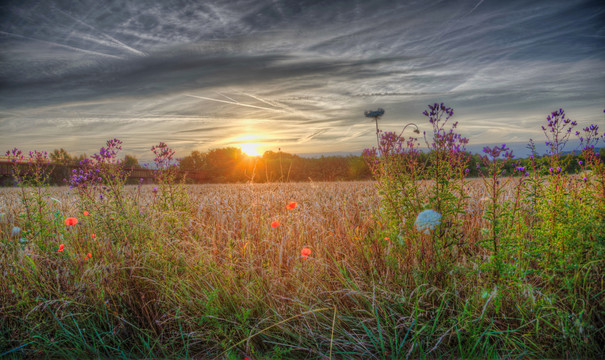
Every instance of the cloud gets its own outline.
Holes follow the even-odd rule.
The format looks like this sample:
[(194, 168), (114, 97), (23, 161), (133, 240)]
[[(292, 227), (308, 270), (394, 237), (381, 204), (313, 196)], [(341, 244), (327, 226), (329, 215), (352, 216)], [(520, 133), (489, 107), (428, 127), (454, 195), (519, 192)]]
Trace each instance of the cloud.
[(456, 117), (472, 142), (516, 140), (536, 133), (528, 130), (556, 105), (581, 115), (584, 122), (599, 120), (605, 96), (604, 6), (594, 0), (570, 3), (566, 1), (509, 2), (471, 1), (458, 2), (332, 1), (281, 1), (127, 2), (118, 0), (111, 2), (12, 1), (0, 7), (0, 31), (0, 143), (29, 146), (48, 143), (39, 139), (52, 134), (57, 148), (67, 141), (87, 149), (91, 141), (101, 143), (120, 134), (133, 142), (133, 149), (144, 149), (143, 142), (175, 141), (182, 153), (218, 144), (234, 133), (264, 134), (257, 138), (303, 151), (356, 151), (375, 142), (373, 127), (363, 116), (364, 110), (383, 106), (387, 112), (382, 121), (385, 129), (395, 130), (408, 122), (423, 122), (422, 112), (428, 103), (443, 101), (456, 109)]

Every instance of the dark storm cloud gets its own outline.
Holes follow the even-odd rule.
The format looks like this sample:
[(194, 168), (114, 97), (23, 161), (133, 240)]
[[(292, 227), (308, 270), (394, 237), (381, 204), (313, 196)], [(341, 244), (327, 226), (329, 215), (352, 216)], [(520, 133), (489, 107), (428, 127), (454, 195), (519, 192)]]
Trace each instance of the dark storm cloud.
[(382, 121), (384, 129), (394, 129), (408, 121), (422, 121), (420, 114), (428, 103), (443, 101), (454, 107), (462, 130), (475, 142), (523, 141), (539, 135), (539, 122), (554, 108), (562, 107), (582, 124), (599, 121), (605, 100), (605, 8), (598, 1), (418, 1), (258, 1), (254, 0), (133, 2), (115, 1), (6, 1), (0, 7), (0, 144), (28, 147), (53, 142), (39, 139), (53, 135), (55, 144), (76, 151), (93, 151), (91, 141), (102, 145), (103, 139), (120, 136), (131, 149), (142, 149), (160, 141), (173, 142), (180, 152), (254, 141), (296, 152), (357, 151), (375, 142), (371, 124), (363, 116), (363, 110), (382, 107), (388, 111)]

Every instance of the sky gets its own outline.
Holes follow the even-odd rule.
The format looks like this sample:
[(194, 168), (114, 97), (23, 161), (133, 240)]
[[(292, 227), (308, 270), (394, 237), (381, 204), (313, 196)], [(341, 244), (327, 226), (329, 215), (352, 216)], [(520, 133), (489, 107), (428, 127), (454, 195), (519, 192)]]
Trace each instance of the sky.
[(431, 127), (422, 112), (435, 101), (453, 107), (459, 131), (470, 139), (471, 151), (487, 144), (510, 143), (519, 154), (531, 138), (542, 144), (545, 138), (540, 127), (549, 113), (561, 107), (581, 127), (594, 123), (605, 129), (605, 5), (600, 1), (551, 0), (393, 1), (332, 0), (326, 1), (226, 0), (187, 1), (19, 0), (0, 3), (0, 149), (51, 150), (61, 147), (74, 154), (95, 153), (109, 139), (118, 138), (124, 142), (123, 154), (132, 154), (143, 160), (152, 158), (150, 147), (164, 141), (180, 155), (230, 146), (242, 147), (250, 152), (272, 150), (300, 154), (357, 153), (376, 144), (375, 123), (364, 115), (365, 110), (385, 109), (378, 126), (385, 131), (400, 131), (406, 123), (415, 122), (424, 131)]

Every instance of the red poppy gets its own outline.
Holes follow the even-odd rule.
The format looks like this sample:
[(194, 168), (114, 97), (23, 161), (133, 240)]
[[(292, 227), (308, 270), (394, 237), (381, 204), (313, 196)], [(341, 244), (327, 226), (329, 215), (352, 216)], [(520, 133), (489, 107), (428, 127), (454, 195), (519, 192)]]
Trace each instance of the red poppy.
[(77, 218), (73, 217), (69, 217), (64, 220), (65, 225), (69, 225), (68, 226), (77, 224), (78, 222)]
[(88, 216), (89, 214), (89, 212), (88, 211), (84, 211), (83, 214), (84, 216)]
[(292, 210), (292, 209), (296, 208), (297, 204), (296, 202), (290, 202), (286, 207), (287, 210)]
[(86, 257), (87, 256), (89, 258), (93, 257), (92, 256), (91, 253), (87, 253)]
[(64, 248), (64, 244), (60, 244), (58, 250), (60, 252), (62, 252)]
[(276, 220), (272, 222), (271, 225), (272, 228), (276, 228), (276, 227), (280, 226), (280, 222)]
[(388, 241), (389, 241), (389, 237), (385, 237), (385, 240)]
[(311, 250), (308, 248), (303, 248), (301, 251), (301, 256), (305, 259), (311, 254)]
[(96, 238), (96, 234), (94, 233), (92, 233), (91, 236), (91, 238), (94, 238), (92, 239)]

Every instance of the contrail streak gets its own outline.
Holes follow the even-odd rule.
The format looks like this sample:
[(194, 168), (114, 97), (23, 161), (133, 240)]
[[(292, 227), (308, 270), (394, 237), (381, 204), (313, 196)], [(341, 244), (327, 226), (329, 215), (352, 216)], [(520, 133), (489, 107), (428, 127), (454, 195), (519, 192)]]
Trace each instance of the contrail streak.
[(83, 49), (62, 44), (55, 42), (38, 39), (26, 36), (16, 34), (2, 31), (0, 31), (0, 34), (4, 34), (10, 36), (27, 39), (36, 41), (49, 44), (55, 46), (90, 54), (98, 55), (112, 58), (123, 59), (122, 57), (103, 53)]
[(67, 13), (60, 9), (56, 8), (54, 9), (56, 10), (77, 22), (98, 32), (104, 37), (109, 39), (111, 41), (120, 45), (119, 48), (125, 49), (142, 56), (146, 55), (145, 53), (129, 46), (108, 34), (83, 21)]
[(218, 94), (234, 102), (238, 102), (237, 101), (230, 97), (222, 93), (218, 92), (215, 92)]
[(468, 14), (469, 15), (479, 6), (481, 5), (484, 0), (480, 0), (473, 8)]
[(187, 94), (184, 95), (187, 96), (206, 100), (224, 103), (241, 106), (254, 108), (272, 111), (277, 112), (285, 112), (285, 111), (277, 109), (257, 106), (231, 101), (222, 100), (210, 98), (199, 96)]
[(284, 107), (268, 100), (263, 99), (259, 97), (248, 93), (244, 93), (242, 92), (243, 95), (250, 97), (266, 104), (271, 106), (280, 108), (284, 109)]

